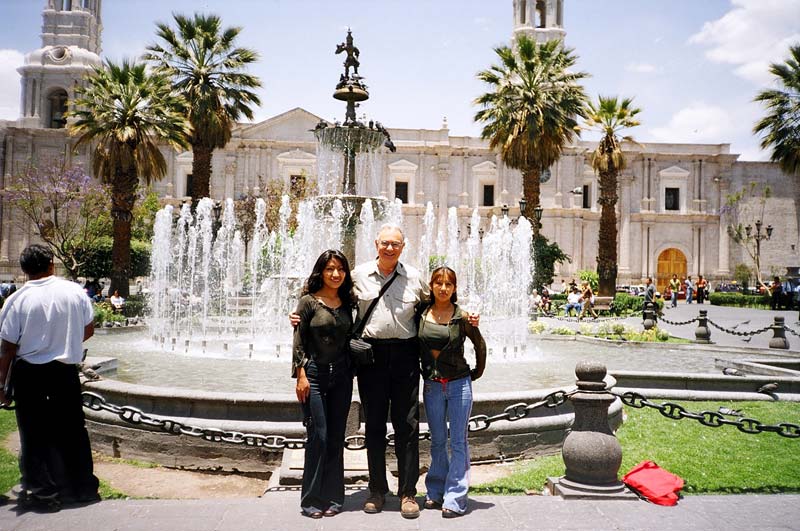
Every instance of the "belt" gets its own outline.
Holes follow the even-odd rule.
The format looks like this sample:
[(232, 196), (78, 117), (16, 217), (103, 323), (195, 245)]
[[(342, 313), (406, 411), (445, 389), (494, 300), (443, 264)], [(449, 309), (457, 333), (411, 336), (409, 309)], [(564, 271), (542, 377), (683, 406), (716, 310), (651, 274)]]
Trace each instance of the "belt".
[(377, 346), (401, 345), (416, 342), (417, 338), (412, 337), (412, 338), (403, 339), (395, 338), (385, 339), (377, 338), (363, 337), (362, 339), (372, 345)]

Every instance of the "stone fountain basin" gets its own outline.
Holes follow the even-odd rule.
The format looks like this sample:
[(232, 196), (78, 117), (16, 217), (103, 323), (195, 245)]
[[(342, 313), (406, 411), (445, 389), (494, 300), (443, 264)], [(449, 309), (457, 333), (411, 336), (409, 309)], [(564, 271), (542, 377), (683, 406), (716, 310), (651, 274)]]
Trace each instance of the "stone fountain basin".
[[(85, 383), (85, 390), (100, 394), (110, 403), (135, 407), (152, 416), (175, 419), (186, 425), (265, 435), (279, 435), (290, 438), (303, 438), (305, 433), (298, 404), (294, 396), (284, 394), (232, 393), (149, 386), (109, 380)], [(168, 434), (142, 424), (133, 426), (113, 413), (86, 409), (87, 424), (94, 449), (121, 458), (150, 461), (168, 466), (264, 473), (279, 465), (283, 452), (234, 444), (209, 442), (197, 437)], [(496, 459), (501, 457), (530, 456), (553, 453), (559, 449), (574, 419), (573, 406), (568, 402), (555, 408), (538, 408), (523, 420), (494, 422), (487, 430), (470, 435), (470, 451), (472, 460)], [(511, 392), (479, 393), (474, 397), (473, 415), (484, 414), (490, 416), (500, 413), (509, 405), (522, 402), (529, 404), (541, 400), (556, 388)], [(355, 393), (348, 420), (348, 434), (363, 433), (363, 416), (358, 398)], [(622, 422), (622, 406), (618, 399), (609, 410), (609, 422), (613, 430)], [(421, 456), (429, 453), (429, 441), (421, 441)], [(427, 429), (423, 404), (421, 410), (421, 429)], [(392, 448), (386, 450), (390, 461), (394, 458)], [(614, 379), (607, 376), (607, 385), (614, 385)]]

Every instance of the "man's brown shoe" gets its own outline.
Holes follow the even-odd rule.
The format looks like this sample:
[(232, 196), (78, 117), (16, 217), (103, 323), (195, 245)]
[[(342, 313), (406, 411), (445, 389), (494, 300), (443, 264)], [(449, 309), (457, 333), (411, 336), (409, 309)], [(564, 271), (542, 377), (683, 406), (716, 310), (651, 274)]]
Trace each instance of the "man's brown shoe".
[(363, 507), (363, 512), (370, 514), (380, 513), (382, 511), (385, 501), (385, 496), (376, 492), (372, 492), (366, 501)]
[(403, 496), (401, 500), (401, 517), (408, 519), (413, 519), (419, 517), (420, 513), (419, 505), (417, 504), (416, 499), (412, 496)]

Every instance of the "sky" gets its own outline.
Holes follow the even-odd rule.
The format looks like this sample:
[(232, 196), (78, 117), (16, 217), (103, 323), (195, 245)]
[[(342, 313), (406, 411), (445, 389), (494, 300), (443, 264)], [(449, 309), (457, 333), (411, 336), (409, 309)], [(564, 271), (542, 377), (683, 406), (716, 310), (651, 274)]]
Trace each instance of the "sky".
[[(493, 48), (510, 43), (513, 21), (511, 0), (150, 0), (104, 0), (103, 5), (103, 56), (115, 61), (139, 56), (147, 45), (155, 42), (155, 22), (172, 22), (172, 13), (190, 14), (196, 11), (219, 14), (225, 25), (242, 27), (237, 44), (256, 50), (261, 58), (249, 71), (262, 79), (261, 107), (254, 111), (257, 122), (299, 106), (327, 120), (344, 120), (344, 104), (331, 98), (342, 69), (343, 55), (334, 55), (335, 45), (343, 41), (348, 27), (352, 28), (370, 98), (357, 110), (391, 128), (440, 129), (445, 116), (452, 136), (480, 136), (481, 127), (472, 120), (477, 109), (471, 102), (488, 88), (476, 79), (476, 73), (498, 61)], [(800, 0), (565, 0), (564, 25), (567, 45), (579, 56), (577, 69), (592, 75), (583, 83), (593, 100), (600, 94), (634, 98), (642, 124), (628, 132), (639, 142), (728, 143), (742, 160), (766, 160), (769, 156), (752, 133), (753, 125), (765, 111), (752, 99), (760, 89), (775, 86), (768, 64), (786, 60), (790, 44), (800, 42)], [(4, 16), (0, 20), (0, 119), (16, 119), (19, 114), (19, 68), (25, 53), (41, 47), (41, 12), (46, 0), (0, 0)], [(597, 137), (587, 132), (582, 137), (590, 140)]]

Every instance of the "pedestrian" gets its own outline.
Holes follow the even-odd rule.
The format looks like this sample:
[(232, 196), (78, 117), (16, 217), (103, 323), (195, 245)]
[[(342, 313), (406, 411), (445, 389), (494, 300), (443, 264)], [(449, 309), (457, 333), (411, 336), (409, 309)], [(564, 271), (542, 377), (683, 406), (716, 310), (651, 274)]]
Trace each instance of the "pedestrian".
[[(486, 362), (486, 344), (478, 328), (468, 323), (468, 314), (457, 305), (457, 274), (449, 267), (440, 267), (432, 271), (430, 285), (431, 298), (423, 304), (419, 325), (420, 357), (423, 382), (423, 396), (431, 437), (431, 464), (425, 480), (427, 494), (424, 508), (429, 509), (442, 509), (442, 518), (453, 518), (463, 515), (467, 508), (470, 461), (467, 437), (472, 404), (472, 382), (480, 378), (484, 371)], [(468, 337), (472, 343), (475, 351), (476, 365), (472, 370), (464, 357), (464, 343)]]
[(688, 275), (684, 283), (685, 284), (686, 296), (686, 303), (691, 305), (692, 301), (694, 288), (694, 285), (691, 279), (691, 275)]
[(770, 305), (772, 310), (780, 310), (782, 291), (782, 286), (780, 280), (778, 276), (774, 276), (773, 282), (770, 287), (771, 299)]
[(644, 297), (643, 310), (647, 309), (649, 305), (655, 306), (655, 287), (651, 276), (646, 279), (645, 286)]
[(597, 312), (593, 308), (595, 300), (594, 294), (588, 281), (583, 281), (581, 285), (581, 290), (582, 308), (578, 318), (578, 321), (582, 319), (587, 311), (588, 310), (596, 320), (598, 316)]
[(341, 511), (344, 501), (344, 468), (343, 457), (346, 423), (352, 396), (353, 376), (347, 347), (349, 335), (353, 325), (353, 312), (357, 306), (347, 258), (339, 250), (327, 250), (319, 256), (306, 282), (296, 310), (301, 319), (294, 332), (292, 374), (296, 379), (296, 394), (301, 406), (307, 434), (300, 505), (304, 515), (316, 519), (325, 516), (335, 516)]
[(565, 306), (565, 316), (570, 317), (573, 310), (576, 315), (580, 315), (582, 311), (581, 295), (578, 290), (578, 286), (574, 286), (571, 293), (567, 296), (567, 303)]
[[(0, 381), (5, 382), (11, 370), (11, 385), (20, 440), (21, 504), (39, 510), (59, 510), (62, 503), (89, 502), (99, 500), (97, 479), (93, 473), (93, 462), (89, 438), (86, 428), (78, 369), (83, 357), (82, 343), (94, 334), (92, 304), (79, 285), (55, 276), (52, 250), (35, 243), (23, 249), (20, 258), (20, 267), (30, 280), (7, 300), (0, 316)], [(0, 392), (0, 404), (9, 404), (10, 398), (3, 388)]]
[(673, 308), (677, 307), (677, 300), (679, 292), (681, 287), (681, 283), (678, 278), (677, 274), (673, 274), (672, 278), (669, 283), (669, 287), (671, 292), (671, 307)]
[(696, 300), (698, 304), (703, 304), (705, 299), (707, 296), (707, 282), (704, 278), (703, 275), (699, 275), (698, 279), (695, 285), (696, 291)]

